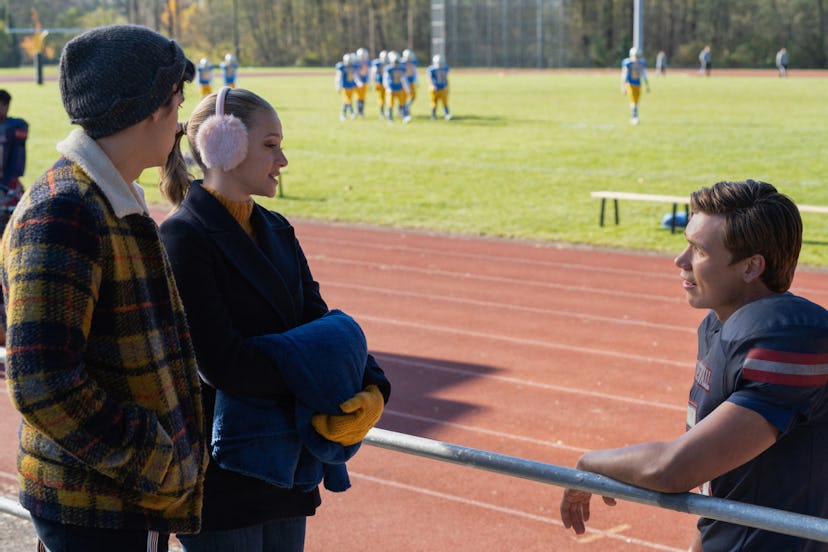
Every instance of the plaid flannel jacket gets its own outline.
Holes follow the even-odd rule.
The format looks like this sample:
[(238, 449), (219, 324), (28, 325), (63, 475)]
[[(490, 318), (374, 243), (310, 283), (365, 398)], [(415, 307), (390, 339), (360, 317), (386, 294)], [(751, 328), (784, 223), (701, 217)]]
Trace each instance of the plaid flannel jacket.
[(196, 363), (183, 308), (155, 223), (148, 215), (139, 186), (126, 183), (96, 143), (77, 129), (58, 148), (63, 155), (25, 194), (3, 236), (0, 273), (7, 315), (7, 382), (12, 401), (23, 417), (18, 458), (21, 504), (36, 515), (63, 523), (109, 529), (136, 529), (189, 533), (199, 531), (206, 460), (204, 425)]

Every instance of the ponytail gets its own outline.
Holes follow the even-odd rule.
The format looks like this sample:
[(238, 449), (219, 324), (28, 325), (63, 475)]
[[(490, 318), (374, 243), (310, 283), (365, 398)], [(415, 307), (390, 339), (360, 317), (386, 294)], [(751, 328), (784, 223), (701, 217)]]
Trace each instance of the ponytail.
[(194, 178), (189, 172), (187, 168), (187, 164), (182, 153), (180, 143), (182, 137), (186, 135), (187, 131), (187, 122), (179, 125), (173, 148), (168, 157), (165, 166), (161, 168), (161, 178), (159, 186), (159, 190), (164, 197), (176, 207), (180, 206)]

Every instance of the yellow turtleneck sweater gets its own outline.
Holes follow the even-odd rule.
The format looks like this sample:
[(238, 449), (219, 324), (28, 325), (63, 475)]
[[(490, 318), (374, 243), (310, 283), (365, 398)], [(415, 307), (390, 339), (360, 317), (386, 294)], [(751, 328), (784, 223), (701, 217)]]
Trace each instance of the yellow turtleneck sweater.
[(202, 187), (216, 198), (228, 211), (233, 217), (238, 222), (248, 235), (255, 237), (250, 220), (254, 206), (254, 202), (252, 198), (246, 201), (235, 201), (228, 198), (219, 192), (207, 186)]

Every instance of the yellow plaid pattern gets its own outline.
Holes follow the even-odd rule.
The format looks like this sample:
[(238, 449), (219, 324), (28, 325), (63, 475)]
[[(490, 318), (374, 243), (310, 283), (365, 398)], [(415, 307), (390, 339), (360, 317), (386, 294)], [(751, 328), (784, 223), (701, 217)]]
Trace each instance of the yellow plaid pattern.
[(77, 164), (62, 158), (27, 191), (3, 236), (0, 271), (7, 316), (7, 382), (12, 401), (23, 417), (18, 458), (21, 505), (43, 517), (64, 523), (111, 529), (144, 529), (162, 532), (198, 532), (206, 457), (199, 380), (184, 311), (153, 219), (139, 214), (117, 218), (102, 192)]

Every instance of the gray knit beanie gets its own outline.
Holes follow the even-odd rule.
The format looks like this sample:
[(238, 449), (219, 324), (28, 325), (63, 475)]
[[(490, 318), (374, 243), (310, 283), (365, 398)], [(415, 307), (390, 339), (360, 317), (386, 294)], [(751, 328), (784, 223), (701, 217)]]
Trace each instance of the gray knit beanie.
[(90, 30), (70, 40), (64, 47), (60, 61), (60, 89), (63, 103), (72, 123), (81, 125), (92, 139), (107, 136), (136, 124), (153, 113), (172, 96), (173, 88), (183, 81), (191, 81), (195, 72), (194, 66), (177, 43), (146, 27), (134, 25), (111, 25)]

